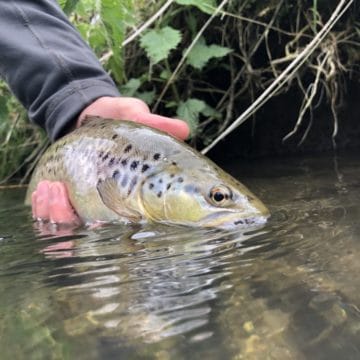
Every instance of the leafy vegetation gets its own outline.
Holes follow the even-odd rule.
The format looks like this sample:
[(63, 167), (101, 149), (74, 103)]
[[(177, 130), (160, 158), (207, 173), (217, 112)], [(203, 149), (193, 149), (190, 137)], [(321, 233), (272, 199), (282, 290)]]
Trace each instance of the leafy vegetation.
[[(156, 111), (171, 116), (176, 116), (188, 120), (192, 133), (191, 143), (195, 145), (207, 145), (227, 128), (231, 122), (269, 86), (322, 29), (340, 2), (333, 0), (279, 0), (244, 0), (240, 1), (194, 0), (58, 0), (61, 6), (95, 52), (106, 69), (115, 80), (124, 95), (140, 97)], [(330, 107), (333, 114), (334, 140), (337, 132), (337, 113), (346, 88), (346, 79), (354, 72), (359, 61), (360, 30), (359, 9), (353, 4), (338, 21), (324, 40), (307, 56), (303, 65), (277, 89), (276, 94), (296, 88), (303, 94), (303, 103), (299, 110), (299, 119), (292, 119), (295, 128), (286, 136), (285, 140), (302, 130), (301, 142), (305, 141), (313, 123), (313, 111), (319, 102)], [(5, 85), (0, 85), (0, 132), (2, 141), (0, 178), (7, 181), (13, 173), (24, 175), (44, 144), (45, 138), (43, 133), (29, 125), (24, 112), (11, 96)]]

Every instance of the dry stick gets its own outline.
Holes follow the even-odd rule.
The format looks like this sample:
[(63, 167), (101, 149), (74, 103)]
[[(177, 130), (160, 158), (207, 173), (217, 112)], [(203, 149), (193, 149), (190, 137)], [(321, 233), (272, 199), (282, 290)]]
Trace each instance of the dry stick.
[[(23, 184), (33, 169), (36, 165), (39, 159), (48, 146), (49, 144), (49, 140), (45, 139), (44, 141), (37, 145), (37, 146), (31, 153), (14, 171), (4, 178), (0, 180), (0, 185), (5, 183), (8, 181), (17, 173), (28, 163), (29, 163), (35, 158), (31, 165), (27, 170), (26, 173), (22, 179), (21, 178), (20, 184)], [(37, 157), (36, 154), (38, 153), (39, 150), (39, 153)]]
[[(247, 67), (251, 67), (250, 60), (258, 49), (266, 35), (266, 31), (269, 31), (271, 28), (273, 23), (275, 22), (276, 16), (280, 9), (282, 5), (283, 1), (281, 1), (276, 8), (274, 15), (270, 21), (266, 26), (264, 31), (254, 45), (250, 50), (249, 54), (244, 53), (243, 57), (243, 61), (246, 66), (242, 67), (235, 78), (236, 83), (237, 82)], [(219, 109), (228, 97), (233, 86), (230, 86), (227, 92), (225, 93), (216, 106), (217, 111)], [(241, 88), (240, 93), (238, 92), (234, 94), (234, 98), (239, 97), (242, 92), (246, 90), (246, 85)], [(226, 128), (227, 124), (226, 122), (225, 125), (222, 125), (218, 132), (224, 131), (222, 130)]]
[[(128, 45), (131, 42), (137, 37), (144, 31), (159, 18), (174, 1), (175, 0), (168, 0), (160, 9), (141, 26), (137, 29), (127, 38), (123, 41), (121, 45), (124, 46)], [(100, 62), (102, 63), (108, 60), (113, 54), (112, 50), (111, 50), (105, 54), (100, 58)]]
[(19, 184), (17, 185), (0, 185), (0, 190), (14, 189), (21, 188), (25, 188), (28, 186), (23, 184)]
[(302, 108), (297, 121), (292, 131), (290, 131), (284, 138), (283, 136), (283, 141), (285, 141), (295, 134), (298, 130), (301, 124), (302, 124), (303, 118), (306, 112), (310, 107), (313, 100), (317, 92), (319, 83), (320, 82), (321, 70), (325, 64), (328, 59), (329, 54), (325, 54), (325, 55), (322, 61), (319, 65), (314, 82), (311, 85), (308, 89), (310, 95), (309, 97), (307, 93), (306, 95), (306, 100), (305, 104), (302, 104)]
[[(239, 20), (246, 22), (252, 23), (269, 29), (289, 36), (294, 36), (297, 34), (295, 33), (283, 30), (275, 26), (269, 26), (269, 24), (256, 20), (239, 15), (227, 12), (228, 11), (221, 11), (221, 15), (226, 15), (224, 16), (232, 17)], [(310, 35), (306, 35), (306, 34), (303, 36), (310, 37)]]
[(206, 154), (211, 149), (221, 140), (224, 138), (245, 121), (266, 102), (287, 82), (290, 77), (292, 77), (308, 58), (332, 28), (353, 2), (353, 0), (349, 0), (347, 4), (345, 0), (341, 0), (328, 21), (320, 31), (298, 56), (279, 76), (257, 99), (254, 103), (227, 128), (224, 132), (214, 139), (212, 143), (201, 151), (202, 154)]
[(226, 4), (229, 0), (223, 0), (219, 6), (215, 9), (214, 13), (213, 13), (202, 27), (190, 45), (186, 50), (183, 55), (176, 68), (167, 82), (160, 95), (152, 110), (154, 112), (156, 112), (157, 108), (159, 105), (163, 97), (174, 80), (178, 74), (186, 59), (190, 52), (193, 48), (203, 33), (220, 11)]

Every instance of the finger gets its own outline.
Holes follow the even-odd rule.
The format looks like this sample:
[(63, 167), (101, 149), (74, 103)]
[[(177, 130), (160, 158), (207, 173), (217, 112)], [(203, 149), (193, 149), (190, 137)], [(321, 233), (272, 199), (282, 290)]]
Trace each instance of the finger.
[(183, 140), (187, 138), (190, 132), (189, 127), (185, 121), (184, 121), (150, 113), (150, 110), (147, 104), (143, 101), (139, 99), (130, 97), (102, 97), (90, 104), (80, 115), (76, 126), (81, 126), (85, 120), (85, 115), (96, 115), (108, 118), (123, 120), (129, 120), (141, 123), (154, 128), (164, 131), (177, 138)]
[(64, 184), (60, 182), (53, 182), (50, 187), (50, 199), (49, 204), (50, 220), (51, 222), (60, 224), (62, 223), (70, 224), (81, 223), (78, 217), (75, 213), (70, 203), (68, 198), (68, 194), (66, 188)]
[(149, 113), (138, 113), (134, 114), (130, 120), (161, 130), (179, 139), (184, 140), (189, 136), (190, 131), (189, 127), (186, 122), (177, 119), (173, 119), (163, 116), (155, 114)]
[(32, 215), (33, 219), (37, 219), (36, 202), (37, 196), (37, 192), (36, 190), (32, 193), (31, 197), (32, 209)]
[(36, 190), (36, 194), (34, 195), (35, 205), (34, 207), (35, 213), (36, 218), (40, 220), (48, 220), (49, 218), (49, 188), (50, 182), (45, 180), (40, 182), (39, 183)]
[(77, 127), (81, 126), (86, 120), (86, 116), (100, 116), (104, 118), (124, 120), (129, 120), (133, 119), (134, 115), (138, 113), (150, 113), (150, 110), (147, 104), (143, 101), (137, 98), (127, 97), (102, 97), (95, 101), (82, 111), (82, 112), (79, 116), (77, 123)]

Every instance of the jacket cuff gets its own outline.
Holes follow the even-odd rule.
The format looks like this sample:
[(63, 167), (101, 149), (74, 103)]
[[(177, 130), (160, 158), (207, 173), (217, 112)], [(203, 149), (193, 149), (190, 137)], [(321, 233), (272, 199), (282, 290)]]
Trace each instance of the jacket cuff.
[[(67, 133), (75, 124), (80, 113), (89, 105), (97, 99), (104, 96), (111, 97), (116, 97), (121, 96), (116, 87), (104, 81), (98, 80), (78, 80), (70, 83), (58, 93), (46, 101), (46, 109), (43, 113), (45, 117), (45, 128), (51, 141), (54, 141)], [(32, 119), (34, 118), (29, 114)]]

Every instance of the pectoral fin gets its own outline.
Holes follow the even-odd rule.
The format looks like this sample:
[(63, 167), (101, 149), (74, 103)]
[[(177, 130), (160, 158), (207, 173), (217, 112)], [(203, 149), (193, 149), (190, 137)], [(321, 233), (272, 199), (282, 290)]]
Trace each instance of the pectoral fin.
[(101, 199), (106, 206), (115, 212), (120, 216), (125, 218), (132, 222), (139, 222), (142, 218), (141, 214), (136, 211), (127, 208), (125, 202), (122, 197), (118, 189), (118, 186), (115, 180), (111, 178), (108, 178), (103, 181), (99, 181), (97, 185), (97, 190), (99, 194)]

